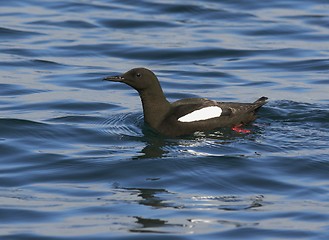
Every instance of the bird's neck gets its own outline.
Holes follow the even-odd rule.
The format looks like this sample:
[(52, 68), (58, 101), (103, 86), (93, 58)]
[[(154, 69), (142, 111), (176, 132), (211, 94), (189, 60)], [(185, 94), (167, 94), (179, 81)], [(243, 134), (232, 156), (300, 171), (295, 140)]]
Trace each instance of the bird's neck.
[(141, 91), (139, 93), (142, 101), (144, 116), (144, 121), (151, 126), (151, 127), (156, 129), (159, 126), (166, 115), (170, 110), (171, 105), (167, 100), (161, 88), (161, 87), (158, 89), (154, 89), (157, 91), (147, 91), (149, 90)]

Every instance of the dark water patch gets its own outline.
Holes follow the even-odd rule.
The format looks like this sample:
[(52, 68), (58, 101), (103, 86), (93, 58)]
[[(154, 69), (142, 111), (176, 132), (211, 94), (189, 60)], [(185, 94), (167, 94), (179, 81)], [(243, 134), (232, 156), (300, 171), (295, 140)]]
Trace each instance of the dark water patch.
[(318, 16), (317, 20), (316, 18), (315, 20), (314, 16), (312, 20), (305, 21), (309, 24), (315, 25), (318, 26), (329, 29), (329, 17), (325, 16)]
[[(226, 58), (230, 59), (234, 58), (238, 59), (253, 56), (266, 56), (268, 55), (282, 57), (289, 55), (294, 56), (305, 55), (305, 51), (301, 52), (294, 49), (259, 50), (237, 49), (209, 48), (174, 48), (166, 49), (135, 46), (130, 46), (123, 44), (111, 43), (113, 44), (102, 44), (101, 46), (87, 45), (57, 46), (56, 49), (59, 51), (55, 54), (59, 56), (65, 56), (69, 50), (74, 56), (88, 56), (91, 54), (104, 55), (128, 59), (153, 60), (176, 60), (197, 63), (201, 60), (216, 58)], [(84, 52), (80, 50), (84, 48)]]
[(101, 103), (96, 103), (88, 102), (82, 103), (84, 102), (78, 102), (65, 100), (66, 101), (60, 102), (53, 102), (50, 107), (49, 105), (48, 107), (55, 109), (61, 110), (69, 112), (70, 110), (76, 112), (76, 113), (80, 112), (97, 111), (107, 109), (109, 109), (109, 104)]
[(36, 57), (38, 56), (37, 52), (33, 49), (29, 49), (14, 47), (15, 48), (6, 49), (2, 49), (3, 52), (7, 54), (20, 56), (27, 57)]
[(48, 60), (40, 59), (35, 59), (31, 61), (36, 64), (33, 66), (41, 66), (42, 68), (46, 68), (48, 67), (52, 69), (56, 67), (56, 66), (61, 67), (61, 66), (65, 66), (64, 64), (60, 64), (60, 63)]
[(290, 19), (294, 19), (299, 20), (306, 23), (307, 24), (313, 25), (325, 28), (329, 28), (329, 17), (325, 15), (315, 14), (311, 15), (307, 15), (289, 16), (285, 16), (282, 18)]
[[(28, 221), (31, 222), (36, 221), (34, 222), (45, 221), (46, 219), (50, 219), (55, 217), (49, 212), (38, 212), (35, 210), (26, 210), (4, 209), (0, 209), (0, 215), (2, 219), (6, 219), (7, 224), (8, 223), (12, 222), (19, 223), (26, 222), (29, 218), (30, 220)], [(32, 217), (33, 220), (31, 220)]]
[(187, 20), (188, 18), (193, 17), (193, 19), (202, 19), (207, 21), (217, 19), (231, 19), (232, 21), (236, 21), (247, 18), (253, 18), (254, 16), (253, 14), (236, 11), (229, 11), (226, 9), (219, 9), (210, 5), (199, 5), (191, 3), (183, 5), (177, 4), (161, 3), (156, 6), (159, 12), (164, 12), (168, 14), (173, 14), (178, 15), (180, 19), (183, 17), (188, 21), (191, 21), (191, 19)]
[(25, 38), (32, 37), (30, 36), (37, 35), (42, 35), (41, 33), (37, 32), (28, 31), (24, 30), (20, 30), (8, 28), (0, 27), (0, 32), (1, 38), (6, 40), (10, 39)]
[(246, 83), (241, 84), (241, 86), (259, 87), (266, 87), (277, 86), (278, 84), (273, 81), (269, 82), (271, 81), (268, 81), (254, 82), (251, 81)]
[(289, 71), (299, 71), (297, 72), (306, 71), (319, 71), (328, 72), (329, 66), (329, 60), (327, 59), (313, 59), (309, 60), (291, 61), (285, 62), (287, 61), (283, 61), (277, 62), (278, 61), (273, 62), (265, 61), (262, 63), (268, 68), (281, 69), (285, 69)]
[(244, 34), (247, 34), (253, 36), (269, 36), (274, 37), (287, 38), (291, 39), (291, 35), (294, 35), (295, 37), (299, 37), (311, 31), (312, 30), (306, 29), (302, 29), (295, 26), (280, 26), (276, 25), (275, 27), (269, 28), (261, 29), (254, 31), (245, 31)]
[(238, 0), (234, 1), (225, 0), (223, 3), (234, 6), (236, 8), (241, 9), (256, 10), (265, 9), (263, 10), (270, 9), (295, 9), (293, 10), (300, 9), (306, 9), (317, 4), (326, 4), (325, 0), (317, 0), (313, 2), (310, 2), (306, 1), (302, 3), (304, 4), (297, 5), (295, 1), (293, 0), (286, 1), (282, 2), (282, 1), (273, 2), (270, 4), (263, 2), (252, 1), (247, 4), (243, 4), (243, 1)]
[(325, 85), (328, 85), (329, 83), (329, 79), (324, 79), (322, 80), (310, 80), (309, 83), (314, 84), (318, 84), (323, 85), (321, 84)]
[[(64, 169), (66, 164), (61, 164), (59, 160), (62, 160), (64, 157), (59, 154), (46, 154), (42, 153), (36, 154), (32, 159), (30, 156), (33, 151), (29, 151), (22, 153), (23, 146), (19, 146), (17, 149), (18, 154), (14, 156), (9, 157), (2, 162), (9, 165), (13, 166), (5, 168), (0, 171), (2, 183), (0, 187), (4, 187), (8, 188), (27, 185), (37, 182), (39, 178), (41, 182), (53, 177), (60, 181), (61, 175), (60, 170), (57, 174), (55, 169)], [(50, 170), (55, 174), (49, 174)]]
[[(5, 118), (1, 118), (0, 121), (2, 126), (1, 131), (2, 133), (6, 132), (11, 133), (13, 132), (10, 130), (15, 130), (16, 128), (17, 133), (20, 132), (21, 128), (18, 126), (25, 126), (28, 128), (37, 128), (44, 125), (43, 123), (36, 122), (23, 119), (15, 119)], [(11, 129), (8, 128), (13, 128)]]
[[(105, 43), (107, 44), (103, 44), (95, 46), (94, 44), (86, 45), (68, 45), (56, 46), (54, 47), (54, 51), (56, 51), (56, 55), (61, 56), (68, 56), (72, 57), (72, 53), (76, 56), (89, 56), (93, 54), (102, 55), (106, 53), (111, 50), (120, 52), (120, 48), (122, 52), (128, 47), (123, 44), (118, 43)], [(80, 50), (83, 49), (83, 51)]]
[[(32, 88), (27, 88), (20, 85), (12, 84), (7, 84), (1, 83), (0, 86), (1, 90), (0, 91), (1, 95), (6, 96), (14, 96), (23, 95), (34, 94), (38, 93), (47, 92), (48, 90)], [(2, 108), (1, 106), (0, 108)]]
[(60, 68), (65, 67), (65, 64), (61, 64), (56, 62), (42, 59), (26, 59), (28, 60), (24, 60), (6, 61), (0, 62), (4, 69), (5, 68), (17, 70), (17, 67), (23, 67), (40, 69), (45, 70), (53, 70), (57, 68)]
[(80, 20), (76, 20), (58, 21), (58, 22), (47, 20), (43, 20), (41, 21), (35, 21), (28, 23), (34, 26), (37, 25), (43, 25), (48, 27), (51, 26), (55, 26), (61, 28), (82, 28), (84, 29), (93, 28), (97, 27), (95, 25), (85, 21)]
[[(160, 3), (159, 2), (158, 7), (162, 8), (159, 10), (162, 12), (164, 11), (170, 13), (177, 13), (182, 14), (186, 13), (188, 14), (195, 15), (199, 13), (204, 13), (206, 12), (211, 13), (211, 9), (201, 5), (193, 5), (192, 3), (188, 4), (176, 4), (164, 3)], [(212, 11), (217, 11), (214, 9), (212, 9)]]
[(88, 3), (90, 2), (67, 2), (55, 1), (53, 2), (48, 2), (46, 3), (46, 7), (50, 9), (59, 9), (64, 12), (70, 13), (74, 13), (73, 14), (77, 12), (82, 13), (89, 13), (93, 11), (98, 11), (103, 12), (101, 11), (110, 12), (119, 10), (123, 10), (122, 8), (117, 5), (115, 5), (110, 2), (101, 2), (103, 1)]
[(103, 20), (99, 23), (109, 28), (114, 28), (127, 29), (146, 28), (157, 28), (161, 27), (161, 28), (165, 27), (169, 27), (171, 28), (176, 27), (176, 25), (172, 23), (165, 22), (152, 20), (153, 21), (137, 20), (117, 19), (112, 19), (108, 20)]
[(249, 56), (265, 55), (270, 54), (278, 55), (278, 56), (292, 52), (287, 49), (282, 49), (273, 51), (269, 50), (247, 50), (239, 49), (241, 50), (232, 49), (210, 48), (195, 48), (191, 49), (187, 48), (176, 48), (164, 51), (160, 49), (154, 49), (146, 48), (136, 47), (133, 49), (131, 49), (127, 52), (120, 52), (110, 51), (106, 52), (112, 56), (119, 56), (127, 58), (149, 60), (156, 60), (163, 59), (170, 60), (191, 61), (196, 62), (203, 59), (220, 58), (234, 58), (236, 57), (241, 58)]

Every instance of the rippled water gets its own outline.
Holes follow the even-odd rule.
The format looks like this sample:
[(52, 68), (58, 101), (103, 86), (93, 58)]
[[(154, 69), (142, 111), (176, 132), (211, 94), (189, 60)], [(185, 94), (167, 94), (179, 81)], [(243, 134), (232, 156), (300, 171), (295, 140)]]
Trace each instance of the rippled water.
[[(329, 239), (329, 155), (328, 142), (329, 96), (329, 4), (327, 0), (229, 1), (172, 1), (152, 0), (137, 1), (73, 0), (67, 1), (33, 0), (19, 1), (1, 1), (0, 50), (0, 239), (262, 239)], [(121, 73), (139, 65), (155, 70), (170, 101), (187, 97), (206, 97), (216, 100), (250, 102), (263, 95), (269, 97), (271, 101), (259, 112), (260, 118), (250, 127), (251, 135), (219, 131), (182, 138), (170, 139), (156, 136), (144, 126), (140, 100), (136, 92), (124, 85), (100, 81), (105, 76)]]

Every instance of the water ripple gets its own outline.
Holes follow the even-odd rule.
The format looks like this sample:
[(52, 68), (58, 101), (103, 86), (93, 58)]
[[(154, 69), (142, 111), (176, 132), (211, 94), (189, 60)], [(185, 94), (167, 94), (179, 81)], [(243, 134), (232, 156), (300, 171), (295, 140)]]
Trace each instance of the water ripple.
[[(323, 0), (285, 1), (191, 1), (187, 2), (142, 0), (108, 1), (51, 1), (27, 0), (23, 1), (3, 1), (0, 10), (2, 25), (0, 29), (0, 199), (0, 239), (133, 239), (261, 239), (271, 238), (328, 239), (328, 126), (329, 110), (328, 87), (328, 2)], [(141, 103), (137, 92), (123, 84), (102, 81), (104, 76), (121, 74), (127, 70), (139, 66), (150, 68), (156, 73), (169, 100), (173, 101), (187, 97), (205, 97), (220, 101), (250, 102), (263, 95), (271, 100), (260, 110), (258, 119), (246, 127), (252, 133), (241, 134), (224, 129), (178, 138), (161, 137), (144, 124)]]
[(16, 29), (6, 28), (0, 27), (0, 33), (3, 39), (9, 39), (24, 38), (29, 37), (35, 35), (40, 35), (41, 33), (29, 31), (15, 30)]
[(117, 19), (108, 19), (106, 20), (102, 20), (100, 23), (104, 26), (111, 28), (129, 29), (144, 28), (157, 28), (162, 27), (160, 28), (169, 27), (171, 28), (176, 26), (174, 24), (161, 21), (153, 21), (155, 20), (149, 21), (144, 21), (140, 20), (136, 21), (137, 20)]
[(101, 127), (106, 133), (110, 135), (131, 136), (141, 136), (141, 131), (140, 131), (142, 124), (142, 115), (138, 114), (138, 115), (131, 113), (127, 113), (129, 114), (119, 114), (113, 115), (109, 118), (105, 120), (101, 123)]

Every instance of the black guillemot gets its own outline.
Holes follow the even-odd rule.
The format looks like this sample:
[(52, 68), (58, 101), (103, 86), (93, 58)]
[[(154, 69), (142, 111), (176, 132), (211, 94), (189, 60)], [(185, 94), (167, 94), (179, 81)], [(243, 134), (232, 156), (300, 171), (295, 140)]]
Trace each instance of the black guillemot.
[(208, 131), (220, 128), (232, 128), (234, 131), (246, 133), (250, 131), (240, 128), (240, 127), (255, 120), (257, 110), (267, 102), (268, 97), (262, 97), (252, 103), (219, 102), (206, 99), (207, 98), (190, 98), (184, 99), (171, 103), (167, 101), (157, 77), (153, 72), (145, 68), (134, 68), (119, 76), (112, 76), (104, 78), (104, 80), (125, 83), (138, 91), (143, 105), (144, 121), (152, 128), (163, 135), (172, 137), (191, 134), (195, 132), (204, 131)]

